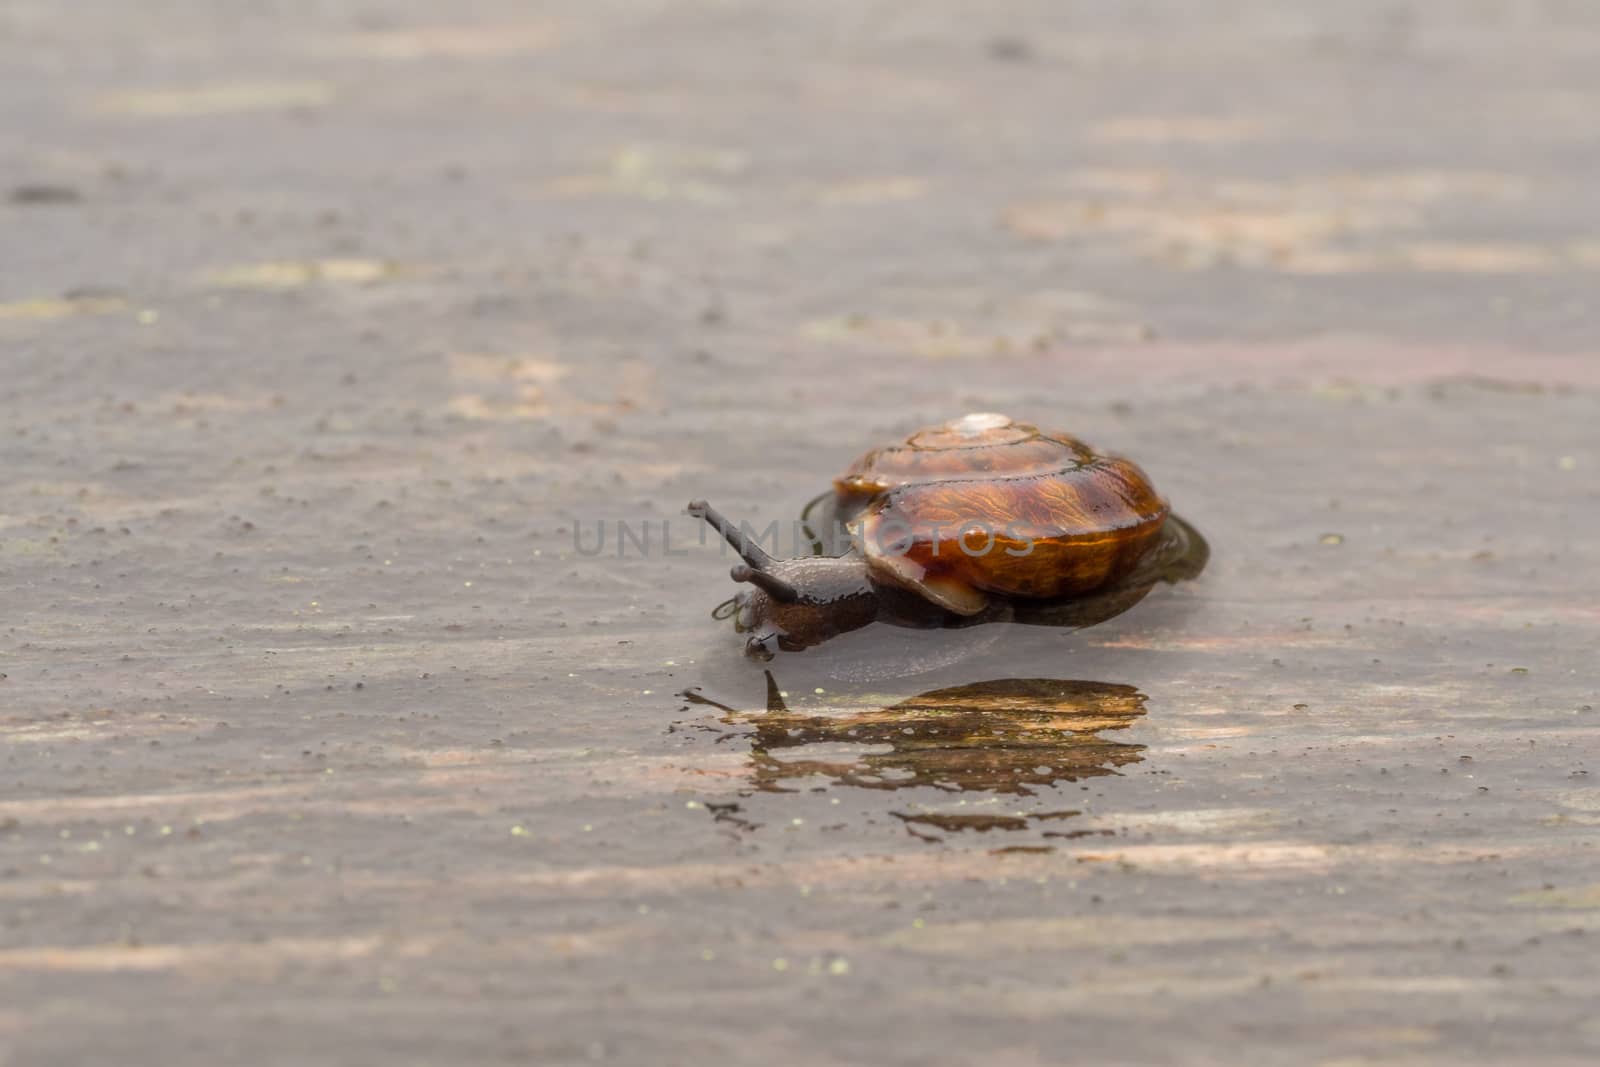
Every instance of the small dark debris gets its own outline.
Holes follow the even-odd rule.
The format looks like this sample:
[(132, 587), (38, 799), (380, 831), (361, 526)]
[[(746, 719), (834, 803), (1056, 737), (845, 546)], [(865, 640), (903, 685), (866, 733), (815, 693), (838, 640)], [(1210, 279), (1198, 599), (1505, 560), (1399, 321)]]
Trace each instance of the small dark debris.
[(10, 191), (9, 199), (12, 203), (22, 205), (55, 205), (81, 202), (83, 198), (78, 190), (69, 186), (49, 184), (24, 184), (13, 187)]
[(1031, 45), (1024, 39), (1012, 36), (996, 36), (987, 41), (986, 52), (991, 59), (1001, 62), (1028, 62), (1034, 58), (1034, 52)]

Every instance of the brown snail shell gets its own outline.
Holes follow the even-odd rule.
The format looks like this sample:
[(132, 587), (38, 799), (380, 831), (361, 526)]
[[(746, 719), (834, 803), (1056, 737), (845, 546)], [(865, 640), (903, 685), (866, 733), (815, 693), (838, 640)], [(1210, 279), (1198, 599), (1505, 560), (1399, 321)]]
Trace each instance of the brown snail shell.
[(956, 614), (971, 615), (985, 609), (989, 593), (1032, 598), (1074, 597), (1105, 587), (1130, 573), (1155, 540), (1170, 510), (1141, 469), (1129, 460), (1099, 453), (1080, 440), (994, 414), (973, 414), (914, 434), (903, 444), (871, 451), (856, 460), (835, 483), (836, 507), (854, 524), (863, 553), (874, 577), (913, 591)]

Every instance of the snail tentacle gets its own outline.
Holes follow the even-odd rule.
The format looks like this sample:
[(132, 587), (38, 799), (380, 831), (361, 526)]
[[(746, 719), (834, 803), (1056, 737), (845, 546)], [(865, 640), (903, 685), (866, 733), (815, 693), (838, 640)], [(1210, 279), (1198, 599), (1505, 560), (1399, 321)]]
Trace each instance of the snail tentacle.
[(769, 568), (775, 560), (741, 530), (723, 516), (705, 500), (697, 499), (688, 504), (686, 510), (689, 515), (703, 520), (720, 534), (731, 547), (753, 568), (759, 571)]
[(764, 590), (775, 600), (781, 603), (792, 603), (798, 599), (800, 594), (795, 586), (764, 570), (754, 568), (742, 562), (733, 566), (730, 571), (730, 577), (737, 582), (746, 582), (757, 586)]

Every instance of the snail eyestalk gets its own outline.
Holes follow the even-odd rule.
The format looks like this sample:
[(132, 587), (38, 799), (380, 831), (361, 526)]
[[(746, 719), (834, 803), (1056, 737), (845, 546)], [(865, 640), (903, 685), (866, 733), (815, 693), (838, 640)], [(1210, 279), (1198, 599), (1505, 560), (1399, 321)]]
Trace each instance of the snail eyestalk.
[(731, 547), (756, 571), (764, 571), (773, 563), (774, 559), (704, 500), (690, 501), (686, 509), (689, 515), (702, 519), (720, 534)]
[(765, 591), (776, 601), (783, 603), (792, 603), (799, 598), (799, 591), (791, 584), (765, 571), (754, 568), (746, 564), (737, 564), (730, 569), (730, 577), (737, 582), (746, 582), (757, 586)]

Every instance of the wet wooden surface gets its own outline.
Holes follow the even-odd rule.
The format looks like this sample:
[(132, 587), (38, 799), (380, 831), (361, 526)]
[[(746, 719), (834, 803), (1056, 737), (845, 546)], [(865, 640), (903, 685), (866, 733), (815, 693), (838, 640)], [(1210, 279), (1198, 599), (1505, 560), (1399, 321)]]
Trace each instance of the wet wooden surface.
[[(844, 1063), (1592, 1063), (1600, 909), (1594, 648), (1600, 640), (1597, 102), (1600, 16), (1586, 3), (1222, 3), (1200, 19), (1187, 4), (561, 2), (470, 6), (12, 2), (0, 11), (0, 447), (7, 491), (0, 507), (0, 1063)], [(1216, 550), (1206, 574), (1088, 632), (996, 627), (952, 635), (867, 633), (772, 665), (783, 709), (711, 609), (730, 592), (725, 561), (678, 512), (700, 494), (755, 522), (787, 521), (858, 451), (972, 409), (1007, 410), (1135, 456)], [(617, 555), (618, 522), (652, 538)]]

